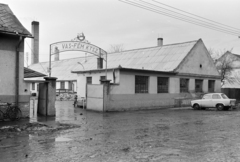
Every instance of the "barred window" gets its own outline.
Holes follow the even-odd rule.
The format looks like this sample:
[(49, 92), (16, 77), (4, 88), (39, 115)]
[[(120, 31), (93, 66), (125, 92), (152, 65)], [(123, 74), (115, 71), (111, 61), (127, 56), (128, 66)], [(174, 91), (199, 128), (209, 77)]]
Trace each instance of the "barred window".
[(148, 93), (148, 76), (135, 76), (135, 93)]
[(214, 92), (215, 82), (215, 80), (208, 80), (208, 92)]
[(92, 84), (92, 77), (87, 77), (86, 80), (87, 84)]
[(169, 83), (167, 82), (169, 82), (169, 78), (165, 77), (158, 77), (158, 84), (157, 89), (158, 87), (157, 91), (158, 89), (158, 93), (168, 93), (168, 87)]
[(100, 84), (101, 82), (101, 81), (106, 80), (106, 76), (100, 76)]
[(184, 78), (180, 78), (180, 93), (189, 92), (189, 79)]
[(203, 92), (202, 88), (203, 86), (203, 80), (199, 79), (196, 79), (195, 82), (195, 92)]

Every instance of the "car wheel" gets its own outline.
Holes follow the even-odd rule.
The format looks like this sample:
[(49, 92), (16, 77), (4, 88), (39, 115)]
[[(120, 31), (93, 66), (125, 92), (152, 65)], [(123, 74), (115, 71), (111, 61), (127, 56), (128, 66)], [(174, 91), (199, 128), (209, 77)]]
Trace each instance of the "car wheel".
[(219, 104), (215, 107), (217, 107), (217, 110), (222, 111), (224, 108), (225, 107), (221, 104)]
[(200, 110), (200, 106), (198, 104), (194, 104), (193, 107), (194, 110)]

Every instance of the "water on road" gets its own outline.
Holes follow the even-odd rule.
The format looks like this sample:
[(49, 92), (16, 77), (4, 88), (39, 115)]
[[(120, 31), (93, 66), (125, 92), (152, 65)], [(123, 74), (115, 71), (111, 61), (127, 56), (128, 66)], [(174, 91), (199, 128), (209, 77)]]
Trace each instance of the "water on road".
[[(100, 113), (91, 111), (87, 111), (80, 108), (73, 108), (72, 102), (66, 101), (60, 101), (56, 103), (56, 117), (36, 117), (36, 111), (31, 110), (31, 115), (30, 122), (42, 122), (53, 126), (59, 123), (65, 123), (77, 125), (81, 127), (42, 134), (36, 133), (25, 133), (13, 136), (9, 135), (7, 137), (3, 135), (0, 136), (0, 161), (59, 162), (79, 161), (82, 162), (119, 162), (149, 162), (157, 162), (161, 161), (178, 162), (201, 162), (240, 161), (240, 111), (236, 110), (230, 111), (226, 111), (204, 110), (200, 111), (189, 108), (181, 109), (169, 109), (140, 111)], [(29, 121), (21, 121), (20, 124)]]

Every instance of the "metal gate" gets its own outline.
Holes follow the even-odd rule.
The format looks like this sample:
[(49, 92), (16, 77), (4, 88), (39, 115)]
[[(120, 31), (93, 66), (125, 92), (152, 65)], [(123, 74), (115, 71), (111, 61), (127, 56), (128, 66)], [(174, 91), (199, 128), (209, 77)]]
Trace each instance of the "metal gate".
[(86, 96), (87, 100), (87, 109), (92, 110), (99, 111), (103, 111), (104, 102), (103, 101), (103, 86), (102, 84), (98, 85), (91, 84), (87, 84), (87, 89), (86, 93), (87, 92)]

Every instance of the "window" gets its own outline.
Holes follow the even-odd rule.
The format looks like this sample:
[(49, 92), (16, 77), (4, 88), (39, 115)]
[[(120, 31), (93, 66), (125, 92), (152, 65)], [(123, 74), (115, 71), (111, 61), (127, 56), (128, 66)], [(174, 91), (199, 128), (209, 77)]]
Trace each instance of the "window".
[(39, 91), (39, 82), (37, 85), (37, 91)]
[(65, 82), (60, 82), (60, 89), (65, 89)]
[(215, 82), (215, 80), (208, 80), (208, 92), (214, 92)]
[(158, 90), (157, 88), (158, 92), (159, 93), (168, 93), (168, 82), (169, 78), (165, 77), (158, 77), (158, 88), (157, 86)]
[(197, 79), (195, 81), (195, 92), (202, 92), (203, 90), (202, 91), (203, 80)]
[(88, 84), (92, 84), (92, 77), (86, 77), (86, 83)]
[(106, 80), (106, 76), (100, 76), (100, 84), (102, 80)]
[(217, 94), (213, 94), (212, 97), (212, 99), (221, 99), (221, 97)]
[(135, 93), (148, 93), (148, 76), (135, 76)]
[(73, 85), (72, 81), (69, 81), (68, 84), (68, 89), (71, 90), (73, 89)]
[(32, 83), (32, 90), (35, 90), (35, 83)]
[(189, 79), (184, 78), (180, 78), (180, 93), (188, 92), (189, 90), (188, 91), (189, 83)]
[(222, 98), (224, 99), (228, 99), (228, 98), (225, 94), (221, 94)]
[(208, 95), (204, 95), (202, 99), (211, 99), (211, 95), (207, 94)]

